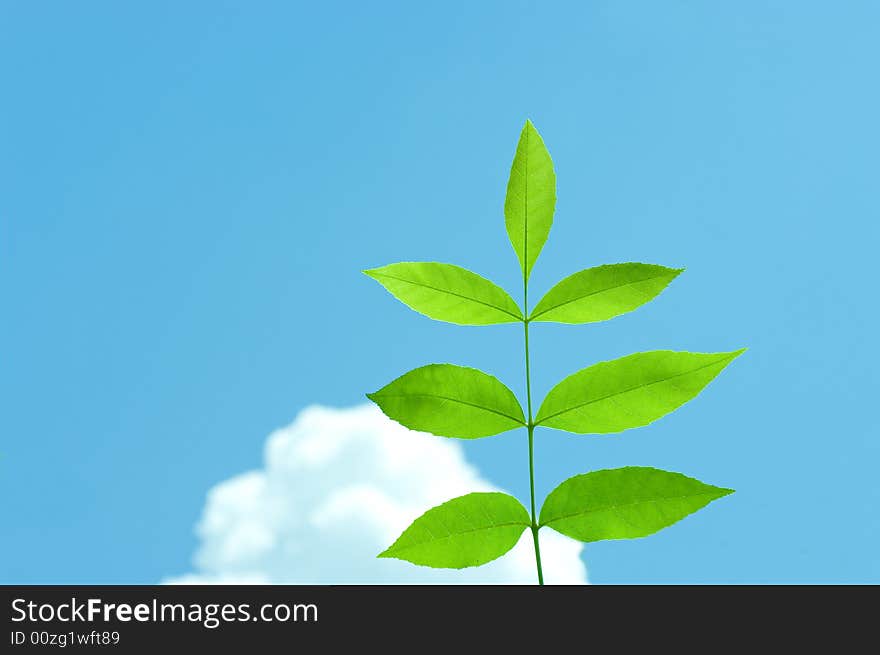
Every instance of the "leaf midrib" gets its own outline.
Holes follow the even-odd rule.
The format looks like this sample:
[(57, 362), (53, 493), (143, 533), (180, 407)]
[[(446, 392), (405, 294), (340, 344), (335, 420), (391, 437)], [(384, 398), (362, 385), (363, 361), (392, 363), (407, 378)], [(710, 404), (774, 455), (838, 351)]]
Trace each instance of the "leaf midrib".
[(712, 362), (696, 368), (655, 381), (638, 385), (578, 404), (567, 408), (545, 417), (537, 421), (536, 425), (543, 423), (562, 414), (570, 412), (595, 403), (643, 388), (669, 381), (680, 377), (694, 373), (724, 361), (725, 359), (721, 358)]
[(391, 279), (415, 286), (420, 286), (437, 292), (446, 294), (474, 302), (497, 310), (512, 317), (518, 321), (522, 320), (522, 316), (513, 313), (506, 309), (491, 303), (468, 296), (444, 289), (420, 282), (416, 282), (384, 273), (375, 273), (374, 275)]
[(435, 398), (457, 403), (472, 407), (496, 414), (503, 417), (508, 418), (520, 425), (526, 425), (524, 420), (517, 418), (495, 409), (463, 400), (437, 394), (421, 393), (377, 393), (373, 396), (391, 398), (408, 398), (412, 397)]
[(512, 521), (485, 527), (471, 528), (454, 532), (450, 532), (446, 535), (426, 540), (413, 544), (395, 547), (394, 545), (386, 551), (387, 553), (398, 552), (409, 550), (438, 542), (451, 539), (457, 536), (478, 532), (501, 528), (517, 526), (528, 527), (529, 523), (521, 521)]
[(545, 522), (540, 522), (539, 527), (547, 526), (549, 527), (552, 523), (580, 516), (585, 516), (606, 511), (611, 511), (623, 508), (644, 504), (655, 503), (663, 501), (681, 500), (711, 496), (715, 499), (722, 497), (710, 492), (695, 494), (689, 494), (678, 496), (665, 496), (650, 500), (640, 500), (592, 509), (559, 516)]
[[(564, 306), (592, 296), (611, 291), (628, 286), (642, 283), (651, 280), (664, 277), (662, 274), (654, 275), (638, 280), (628, 282), (604, 288), (566, 301), (550, 307), (530, 316), (528, 320), (532, 321), (549, 312), (560, 308)], [(548, 293), (552, 292), (552, 288)], [(540, 300), (538, 304), (540, 305)]]

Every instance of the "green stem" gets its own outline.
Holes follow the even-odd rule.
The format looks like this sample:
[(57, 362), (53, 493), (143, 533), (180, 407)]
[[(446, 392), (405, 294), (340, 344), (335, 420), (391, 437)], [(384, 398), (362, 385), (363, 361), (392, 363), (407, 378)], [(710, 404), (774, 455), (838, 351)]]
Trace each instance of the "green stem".
[[(529, 331), (529, 319), (525, 317), (524, 322), (526, 387), (527, 395), (528, 425), (527, 423), (528, 437), (529, 465), (531, 528), (535, 551), (536, 565), (539, 585), (544, 585), (538, 533), (539, 528), (536, 518), (534, 475), (534, 427), (531, 402), (530, 380)], [(524, 306), (525, 316), (528, 316), (528, 281), (524, 277)]]
[(533, 449), (533, 437), (534, 427), (530, 422), (528, 429), (529, 453), (530, 483), (531, 509), (531, 528), (534, 544), (537, 572), (539, 585), (544, 585), (538, 532), (539, 528), (536, 521), (534, 484)]

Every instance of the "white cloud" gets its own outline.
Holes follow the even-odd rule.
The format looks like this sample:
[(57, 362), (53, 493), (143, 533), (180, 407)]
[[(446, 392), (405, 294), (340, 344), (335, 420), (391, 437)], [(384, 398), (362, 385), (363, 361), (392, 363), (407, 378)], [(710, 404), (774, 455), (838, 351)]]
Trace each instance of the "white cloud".
[[(366, 405), (343, 410), (314, 406), (304, 409), (292, 424), (271, 434), (265, 446), (265, 468), (236, 476), (211, 488), (197, 531), (201, 543), (195, 557), (195, 572), (168, 581), (180, 583), (282, 583), (305, 584), (431, 583), (534, 583), (535, 569), (531, 535), (527, 530), (516, 547), (505, 556), (483, 567), (460, 570), (430, 569), (391, 559), (377, 559), (375, 555), (389, 545), (410, 522), (430, 507), (465, 493), (496, 489), (466, 461), (459, 442), (409, 430), (386, 418), (376, 407)], [(545, 529), (540, 535), (546, 583), (586, 583), (586, 570), (580, 557), (582, 544)]]

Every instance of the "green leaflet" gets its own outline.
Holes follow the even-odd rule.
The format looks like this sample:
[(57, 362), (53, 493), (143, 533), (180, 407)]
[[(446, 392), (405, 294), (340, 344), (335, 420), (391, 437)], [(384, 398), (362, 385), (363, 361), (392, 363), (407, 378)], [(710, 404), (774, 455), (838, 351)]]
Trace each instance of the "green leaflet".
[(567, 536), (586, 542), (610, 539), (627, 539), (647, 536), (678, 521), (719, 498), (731, 494), (734, 490), (712, 486), (680, 474), (647, 467), (626, 467), (597, 471), (572, 477), (562, 483), (547, 496), (540, 514), (540, 525), (549, 527)]
[(433, 319), (463, 325), (484, 325), (522, 321), (522, 312), (508, 293), (492, 282), (466, 269), (450, 264), (430, 262), (402, 262), (364, 271), (365, 274), (375, 279), (398, 299), (412, 309)]
[(529, 514), (518, 500), (504, 493), (489, 492), (468, 494), (448, 501), (427, 511), (410, 525), (390, 547), (377, 557), (384, 558), (396, 558), (420, 565), (438, 568), (462, 568), (482, 565), (499, 557), (515, 546), (525, 528), (530, 525)]
[(555, 285), (538, 303), (531, 312), (530, 320), (576, 324), (603, 321), (631, 311), (655, 298), (683, 269), (672, 269), (657, 265), (637, 263), (621, 263), (590, 268), (571, 275)]
[(633, 354), (622, 358), (593, 365), (570, 376), (558, 384), (548, 393), (537, 414), (535, 424), (577, 433), (613, 433), (648, 424), (673, 411), (695, 396), (723, 369), (745, 349), (732, 352), (720, 353), (697, 353), (666, 351), (654, 351)]
[(514, 249), (519, 259), (525, 279), (529, 277), (532, 268), (549, 234), (555, 209), (556, 195), (556, 179), (551, 158), (540, 135), (531, 122), (527, 120), (522, 130), (511, 168), (504, 207), (507, 232)]
[(476, 438), (489, 436), (523, 426), (525, 421), (522, 409), (514, 394), (496, 378), (476, 369), (448, 364), (431, 364), (410, 371), (376, 392), (366, 396), (378, 405), (386, 415), (408, 428), (432, 433), (439, 436), (462, 438)]

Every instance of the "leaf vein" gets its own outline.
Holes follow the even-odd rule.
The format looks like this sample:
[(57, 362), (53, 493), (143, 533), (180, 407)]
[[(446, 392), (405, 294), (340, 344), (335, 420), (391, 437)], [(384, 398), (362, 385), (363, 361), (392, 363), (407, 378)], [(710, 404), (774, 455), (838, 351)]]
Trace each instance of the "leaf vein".
[(642, 283), (651, 280), (663, 277), (663, 275), (658, 274), (643, 279), (631, 281), (597, 290), (552, 306), (530, 316), (528, 320), (534, 320), (543, 315), (549, 312), (560, 308), (564, 306), (592, 296), (611, 291), (628, 286)]
[(579, 409), (588, 405), (592, 404), (634, 391), (654, 385), (663, 383), (704, 369), (716, 365), (724, 359), (718, 359), (708, 364), (661, 379), (646, 383), (641, 384), (625, 389), (618, 391), (568, 407), (543, 418), (536, 422), (536, 426), (558, 416)]
[(525, 425), (525, 422), (521, 419), (508, 414), (499, 410), (466, 401), (437, 394), (419, 393), (376, 393), (375, 397), (396, 398), (421, 397), (428, 398), (433, 398), (445, 401), (457, 403), (472, 407), (496, 414), (512, 420), (520, 425)]
[(514, 313), (504, 308), (489, 302), (483, 301), (476, 298), (433, 286), (422, 282), (416, 282), (383, 273), (374, 274), (379, 277), (384, 277), (415, 286), (423, 287), (437, 292), (446, 294), (487, 306), (502, 312), (512, 317), (517, 320), (522, 320), (522, 316)]
[(528, 523), (521, 521), (511, 521), (490, 525), (451, 532), (447, 535), (435, 539), (419, 541), (419, 542), (398, 546), (394, 545), (388, 550), (392, 554), (395, 552), (402, 552), (423, 546), (428, 543), (432, 543), (449, 540), (457, 536), (495, 529), (517, 526), (527, 527)]
[(714, 498), (716, 494), (708, 492), (697, 494), (689, 494), (678, 496), (666, 496), (653, 499), (646, 499), (637, 500), (627, 503), (622, 503), (598, 507), (586, 510), (582, 510), (568, 514), (557, 516), (545, 522), (541, 522), (539, 526), (548, 526), (552, 523), (562, 520), (578, 517), (605, 511), (612, 511), (616, 513), (618, 509), (639, 505), (657, 503), (663, 501), (680, 500), (710, 496)]

